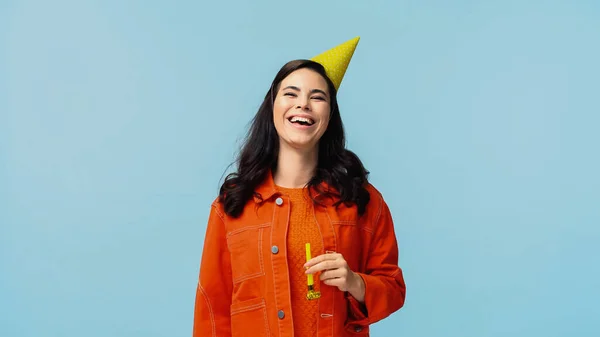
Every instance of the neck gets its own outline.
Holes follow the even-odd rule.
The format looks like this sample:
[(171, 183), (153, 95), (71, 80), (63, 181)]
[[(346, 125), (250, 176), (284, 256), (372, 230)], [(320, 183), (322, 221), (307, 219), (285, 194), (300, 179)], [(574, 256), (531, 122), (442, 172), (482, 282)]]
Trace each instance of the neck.
[(281, 143), (278, 158), (277, 167), (273, 178), (276, 185), (288, 188), (297, 188), (304, 187), (314, 175), (317, 166), (318, 156), (317, 148), (309, 151), (292, 148), (282, 142)]

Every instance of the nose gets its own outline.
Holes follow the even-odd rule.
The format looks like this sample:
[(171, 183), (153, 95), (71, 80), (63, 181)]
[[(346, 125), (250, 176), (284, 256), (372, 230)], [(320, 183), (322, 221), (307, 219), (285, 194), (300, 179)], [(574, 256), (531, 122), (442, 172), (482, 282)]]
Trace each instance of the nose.
[(303, 98), (301, 98), (297, 106), (298, 109), (306, 110), (310, 110), (309, 99), (305, 97)]

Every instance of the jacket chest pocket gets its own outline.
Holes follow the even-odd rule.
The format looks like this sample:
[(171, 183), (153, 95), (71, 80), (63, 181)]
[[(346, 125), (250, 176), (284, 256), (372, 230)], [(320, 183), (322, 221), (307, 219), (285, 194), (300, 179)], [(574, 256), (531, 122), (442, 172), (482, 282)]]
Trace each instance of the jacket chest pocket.
[(271, 224), (262, 224), (264, 225), (250, 226), (234, 230), (227, 234), (227, 243), (230, 254), (233, 283), (235, 284), (251, 278), (262, 276), (264, 275), (264, 267), (262, 251), (264, 230)]

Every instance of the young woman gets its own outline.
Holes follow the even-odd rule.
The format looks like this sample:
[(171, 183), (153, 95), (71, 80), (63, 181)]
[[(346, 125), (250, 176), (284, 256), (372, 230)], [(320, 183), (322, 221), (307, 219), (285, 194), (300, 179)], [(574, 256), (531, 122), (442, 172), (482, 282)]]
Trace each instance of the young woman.
[(405, 285), (402, 272), (398, 265), (398, 249), (391, 213), (382, 196), (367, 180), (368, 173), (357, 156), (345, 148), (344, 130), (336, 98), (336, 93), (358, 42), (355, 38), (310, 60), (295, 60), (284, 65), (275, 77), (255, 117), (237, 163), (237, 171), (226, 178), (211, 208), (204, 244), (195, 304), (193, 336), (297, 336), (369, 336), (369, 325), (386, 317), (403, 306), (405, 298)]

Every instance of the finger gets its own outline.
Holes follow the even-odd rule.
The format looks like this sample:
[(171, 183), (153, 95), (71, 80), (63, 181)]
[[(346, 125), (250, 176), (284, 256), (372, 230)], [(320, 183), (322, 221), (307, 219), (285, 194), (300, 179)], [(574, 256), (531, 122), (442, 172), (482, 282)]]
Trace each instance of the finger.
[(306, 274), (309, 274), (314, 273), (318, 271), (332, 269), (343, 268), (347, 268), (347, 263), (343, 258), (342, 256), (338, 254), (338, 258), (334, 259), (335, 260), (327, 259), (316, 264), (310, 267), (305, 267), (306, 271)]
[(328, 254), (323, 254), (315, 257), (311, 259), (305, 263), (304, 267), (310, 267), (321, 262), (328, 260), (334, 260), (338, 258), (339, 254), (335, 253), (326, 253)]
[(345, 281), (343, 279), (339, 278), (334, 278), (332, 279), (324, 280), (323, 283), (327, 285), (332, 286), (338, 287), (338, 288), (343, 286)]
[(337, 269), (343, 266), (343, 264), (336, 260), (328, 260), (319, 263), (309, 268), (304, 272), (307, 274), (312, 274), (321, 271), (326, 270)]
[(337, 278), (344, 278), (348, 275), (345, 269), (335, 269), (333, 270), (328, 270), (321, 273), (320, 278), (321, 281)]

